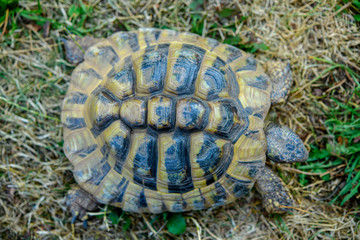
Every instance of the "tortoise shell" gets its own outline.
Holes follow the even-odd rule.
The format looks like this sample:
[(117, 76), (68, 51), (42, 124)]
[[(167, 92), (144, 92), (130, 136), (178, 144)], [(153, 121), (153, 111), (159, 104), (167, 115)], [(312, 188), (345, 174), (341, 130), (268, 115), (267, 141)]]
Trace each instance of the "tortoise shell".
[(263, 69), (252, 56), (230, 45), (222, 44), (215, 40), (188, 33), (146, 28), (131, 32), (119, 32), (89, 48), (85, 54), (85, 60), (74, 70), (68, 91), (63, 103), (62, 114), (62, 121), (64, 125), (64, 152), (74, 166), (74, 176), (80, 187), (92, 195), (98, 202), (119, 207), (126, 211), (159, 213), (165, 211), (176, 212), (201, 209), (226, 204), (248, 193), (255, 183), (254, 177), (259, 167), (263, 167), (265, 162), (266, 144), (264, 129), (264, 119), (270, 107), (271, 84)]

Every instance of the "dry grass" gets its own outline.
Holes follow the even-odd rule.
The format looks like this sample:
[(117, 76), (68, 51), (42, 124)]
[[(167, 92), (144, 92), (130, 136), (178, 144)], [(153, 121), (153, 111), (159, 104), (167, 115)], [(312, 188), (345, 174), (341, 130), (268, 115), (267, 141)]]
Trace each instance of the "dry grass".
[[(127, 231), (122, 231), (123, 219), (118, 226), (113, 224), (106, 218), (91, 218), (87, 231), (83, 229), (80, 222), (75, 224), (75, 230), (70, 223), (70, 215), (65, 206), (65, 195), (68, 189), (75, 184), (71, 171), (71, 165), (62, 152), (62, 128), (59, 120), (61, 103), (70, 80), (70, 74), (74, 67), (65, 61), (60, 38), (69, 35), (63, 26), (75, 34), (90, 29), (95, 36), (108, 36), (115, 31), (143, 27), (169, 27), (182, 31), (192, 31), (221, 40), (238, 39), (238, 44), (247, 47), (255, 43), (263, 43), (270, 48), (264, 51), (260, 50), (254, 54), (263, 62), (272, 58), (289, 60), (293, 69), (295, 80), (294, 87), (287, 102), (272, 108), (280, 122), (297, 131), (310, 147), (326, 148), (321, 139), (334, 138), (326, 129), (324, 123), (326, 116), (321, 109), (329, 112), (337, 101), (354, 106), (358, 109), (360, 104), (359, 96), (354, 95), (354, 89), (360, 86), (342, 67), (329, 68), (332, 64), (317, 60), (319, 58), (347, 66), (355, 72), (360, 73), (360, 39), (359, 22), (355, 22), (349, 5), (342, 1), (329, 0), (319, 1), (278, 1), (274, 0), (260, 1), (207, 1), (203, 4), (195, 5), (187, 1), (123, 1), (119, 4), (114, 1), (82, 1), (87, 5), (93, 6), (93, 12), (87, 17), (82, 26), (79, 18), (72, 23), (68, 15), (70, 6), (80, 6), (78, 1), (40, 1), (42, 13), (29, 15), (41, 17), (30, 19), (24, 15), (16, 14), (9, 18), (9, 30), (0, 41), (0, 212), (0, 239), (70, 239), (74, 238), (95, 239), (146, 239), (151, 238), (168, 239), (176, 238), (166, 231), (162, 215), (153, 223), (152, 231), (147, 225), (157, 216), (151, 215), (128, 214), (131, 225)], [(288, 215), (269, 215), (265, 213), (258, 195), (255, 191), (247, 199), (241, 199), (230, 205), (212, 210), (186, 213), (187, 230), (179, 239), (359, 239), (359, 194), (340, 208), (339, 203), (328, 204), (332, 197), (324, 201), (318, 201), (336, 191), (345, 177), (343, 171), (347, 162), (339, 167), (327, 169), (331, 180), (323, 181), (321, 173), (306, 172), (293, 165), (273, 165), (285, 180), (301, 210)], [(21, 9), (30, 11), (39, 8), (36, 1), (21, 1)], [(220, 17), (219, 12), (226, 8), (237, 9), (228, 17)], [(49, 35), (43, 34), (47, 31), (44, 18), (48, 18), (51, 23)], [(299, 183), (299, 173), (306, 174), (307, 184)]]

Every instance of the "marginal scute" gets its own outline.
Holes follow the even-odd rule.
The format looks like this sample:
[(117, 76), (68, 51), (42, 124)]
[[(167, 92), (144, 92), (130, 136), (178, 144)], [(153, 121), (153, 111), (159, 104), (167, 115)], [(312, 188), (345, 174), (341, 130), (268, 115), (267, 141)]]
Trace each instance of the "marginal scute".
[(103, 157), (100, 161), (92, 161), (90, 162), (86, 161), (86, 163), (83, 161), (78, 164), (75, 165), (74, 172), (74, 176), (76, 176), (78, 182), (83, 183), (91, 184), (96, 186), (100, 184), (107, 174), (110, 171), (111, 167), (106, 158), (107, 157)]
[(81, 130), (73, 131), (68, 134), (67, 133), (67, 138), (65, 142), (64, 143), (64, 150), (65, 154), (70, 160), (73, 164), (79, 160), (78, 157), (82, 157), (78, 155), (80, 154), (85, 150), (93, 146), (96, 144), (88, 129), (83, 129)]
[(98, 43), (87, 50), (84, 57), (86, 62), (91, 65), (96, 67), (97, 70), (102, 73), (105, 74), (111, 69), (114, 67), (114, 66), (120, 59), (109, 41), (104, 41)]
[(205, 206), (208, 207), (214, 207), (223, 205), (234, 200), (235, 198), (231, 195), (229, 195), (225, 189), (222, 184), (224, 181), (223, 182), (224, 177), (222, 179), (201, 189), (203, 195), (205, 200), (206, 200)]
[(185, 193), (182, 195), (185, 202), (188, 210), (200, 210), (205, 208), (205, 201), (206, 201), (202, 193), (200, 188), (195, 187), (195, 189), (186, 193)]
[(147, 200), (148, 210), (152, 213), (156, 214), (160, 213), (164, 211), (163, 206), (164, 206), (161, 199), (161, 192), (157, 191), (149, 190), (150, 189), (145, 189), (144, 193)]
[(147, 104), (147, 103), (146, 99), (142, 98), (130, 98), (127, 100), (121, 105), (120, 114), (121, 119), (129, 126), (132, 128), (142, 128), (146, 126)]
[[(65, 106), (77, 104), (84, 104), (86, 101), (88, 96), (84, 93), (75, 91), (71, 92), (70, 93), (70, 94), (65, 97), (63, 107), (65, 104)], [(63, 108), (64, 110), (64, 107)], [(66, 110), (66, 107), (65, 108)]]
[(198, 100), (194, 98), (186, 98), (178, 101), (176, 112), (176, 120), (177, 124), (181, 129), (188, 130), (199, 130), (203, 128), (207, 124), (208, 114), (208, 110), (204, 104)]
[(157, 130), (168, 130), (174, 128), (175, 122), (175, 102), (172, 98), (162, 95), (151, 97), (148, 103), (148, 124), (152, 127)]
[(226, 60), (229, 64), (235, 60), (243, 56), (243, 54), (241, 50), (233, 46), (225, 44), (221, 44), (215, 49), (219, 52), (224, 56), (228, 57), (227, 58)]
[(71, 76), (71, 83), (73, 84), (80, 89), (86, 92), (91, 92), (100, 82), (103, 78), (99, 73), (86, 63), (82, 63), (74, 70)]
[(140, 28), (139, 31), (139, 35), (142, 35), (147, 46), (149, 46), (158, 40), (160, 33), (161, 35), (161, 30), (153, 28)]
[(226, 175), (226, 180), (224, 184), (224, 187), (236, 197), (238, 198), (244, 196), (248, 194), (253, 185), (253, 181), (249, 179), (250, 180), (244, 180), (236, 178), (227, 174)]
[[(74, 130), (84, 128), (87, 126), (84, 118), (80, 117), (74, 117), (68, 116), (70, 117), (66, 117), (63, 121), (64, 126), (69, 129), (72, 130)], [(63, 114), (63, 116), (66, 116), (67, 114)], [(72, 114), (70, 113), (72, 112), (68, 113), (68, 114)]]
[(123, 186), (126, 181), (125, 177), (122, 176), (115, 171), (114, 170), (110, 170), (107, 174), (105, 178), (103, 179), (101, 184), (97, 190), (94, 194), (94, 196), (97, 200), (98, 201), (103, 204), (107, 204), (114, 200), (119, 194), (122, 186)]
[(169, 193), (167, 194), (162, 194), (162, 201), (164, 205), (164, 207), (163, 211), (177, 212), (181, 212), (186, 210), (186, 204), (183, 199), (181, 194)]
[(138, 185), (131, 182), (130, 182), (124, 194), (123, 199), (122, 209), (125, 211), (130, 212), (142, 212), (144, 207), (145, 209), (147, 204), (145, 197), (144, 199), (144, 188)]
[(139, 50), (139, 45), (138, 40), (137, 33), (133, 32), (119, 32), (114, 34), (109, 38), (111, 39), (114, 44), (117, 48), (118, 52), (122, 53), (127, 52), (128, 52), (128, 48), (135, 52), (135, 51)]

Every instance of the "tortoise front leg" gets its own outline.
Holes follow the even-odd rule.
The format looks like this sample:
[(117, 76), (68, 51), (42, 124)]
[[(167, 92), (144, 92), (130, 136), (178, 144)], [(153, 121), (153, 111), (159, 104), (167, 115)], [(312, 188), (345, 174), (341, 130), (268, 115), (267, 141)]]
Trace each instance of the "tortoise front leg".
[(84, 226), (86, 229), (86, 221), (88, 217), (87, 212), (95, 210), (97, 208), (98, 204), (95, 199), (88, 194), (87, 192), (82, 189), (78, 187), (76, 187), (68, 192), (66, 203), (67, 206), (70, 210), (72, 214), (72, 219), (71, 223), (73, 224), (77, 218), (78, 218), (83, 221), (84, 221)]
[(290, 64), (279, 61), (270, 61), (265, 63), (264, 67), (267, 74), (270, 78), (272, 87), (271, 96), (270, 95), (272, 104), (278, 103), (284, 101), (285, 98), (288, 93), (291, 86), (293, 82), (292, 73), (290, 68)]
[(282, 213), (292, 211), (291, 207), (293, 206), (294, 202), (290, 194), (283, 181), (269, 168), (265, 166), (265, 167), (260, 170), (257, 175), (256, 187), (258, 191), (262, 197), (263, 205), (268, 213)]

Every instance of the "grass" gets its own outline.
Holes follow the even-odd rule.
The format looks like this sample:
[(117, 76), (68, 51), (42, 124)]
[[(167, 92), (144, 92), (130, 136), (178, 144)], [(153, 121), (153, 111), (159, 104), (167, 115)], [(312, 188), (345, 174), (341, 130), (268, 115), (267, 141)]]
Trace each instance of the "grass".
[[(360, 109), (359, 102), (360, 92), (359, 75), (349, 68), (342, 64), (338, 64), (331, 61), (319, 58), (314, 58), (315, 60), (323, 62), (331, 66), (326, 69), (333, 69), (338, 68), (344, 71), (353, 81), (354, 87), (347, 97), (346, 103), (340, 101), (330, 93), (330, 98), (333, 102), (328, 110), (322, 109), (327, 117), (323, 123), (327, 134), (331, 138), (324, 138), (324, 141), (319, 141), (312, 145), (312, 151), (306, 165), (297, 166), (298, 169), (315, 173), (321, 173), (322, 180), (327, 181), (334, 182), (336, 187), (336, 182), (340, 182), (338, 186), (342, 188), (335, 188), (338, 194), (331, 194), (335, 196), (327, 197), (332, 203), (339, 202), (342, 207), (348, 200), (359, 199), (360, 195), (358, 191), (360, 175)], [(305, 175), (300, 175), (300, 183), (305, 186), (308, 182)]]
[[(0, 239), (69, 239), (73, 238), (120, 239), (359, 239), (360, 202), (360, 129), (359, 114), (360, 102), (359, 1), (260, 1), (220, 1), (178, 1), (98, 1), (24, 1), (2, 6), (4, 0), (0, 0), (0, 145)], [(287, 184), (300, 210), (288, 215), (269, 215), (263, 209), (259, 195), (255, 190), (247, 197), (220, 208), (181, 214), (144, 215), (125, 213), (109, 206), (104, 206), (97, 212), (93, 213), (87, 230), (82, 229), (82, 223), (76, 222), (74, 229), (70, 223), (71, 217), (65, 206), (65, 194), (75, 183), (71, 172), (72, 166), (63, 154), (62, 128), (60, 122), (60, 106), (67, 89), (74, 66), (65, 61), (61, 39), (72, 34), (82, 36), (91, 34), (98, 37), (106, 37), (114, 32), (131, 30), (140, 27), (155, 27), (188, 31), (219, 40), (252, 53), (261, 63), (271, 59), (288, 60), (293, 68), (294, 86), (286, 102), (271, 108), (280, 123), (289, 126), (299, 134), (311, 151), (309, 161), (303, 164), (287, 165), (270, 163)], [(186, 230), (183, 225), (173, 228), (173, 222), (186, 222)]]

